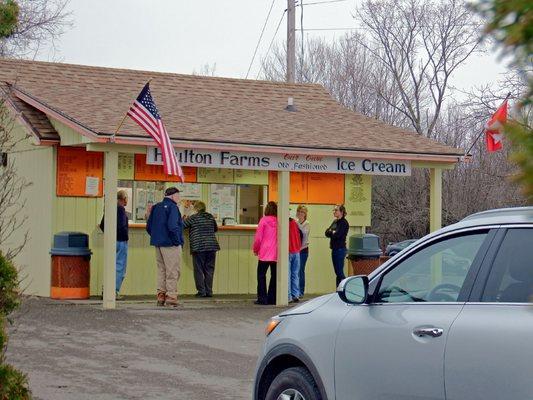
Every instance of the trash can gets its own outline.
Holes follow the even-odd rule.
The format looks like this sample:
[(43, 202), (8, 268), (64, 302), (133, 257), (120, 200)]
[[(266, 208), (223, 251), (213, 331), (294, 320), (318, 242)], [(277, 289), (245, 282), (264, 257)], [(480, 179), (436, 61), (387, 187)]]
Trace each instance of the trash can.
[(50, 252), (51, 256), (51, 288), (50, 297), (54, 299), (88, 299), (90, 294), (90, 265), (91, 251), (88, 246), (89, 238), (87, 234), (79, 232), (61, 232), (54, 235), (53, 247)]
[(356, 234), (349, 237), (349, 245), (347, 258), (350, 260), (350, 268), (349, 275), (367, 275), (374, 271), (380, 264), (380, 257), (382, 253), (379, 243), (379, 238), (377, 235), (369, 234)]

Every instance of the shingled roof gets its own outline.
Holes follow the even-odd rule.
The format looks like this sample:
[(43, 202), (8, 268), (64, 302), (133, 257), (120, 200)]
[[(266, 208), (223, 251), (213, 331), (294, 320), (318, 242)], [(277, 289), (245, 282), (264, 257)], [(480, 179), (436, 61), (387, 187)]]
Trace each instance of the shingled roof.
[[(394, 127), (354, 112), (337, 103), (320, 84), (292, 84), (262, 81), (198, 76), (29, 61), (0, 59), (0, 81), (9, 83), (19, 99), (35, 108), (40, 115), (61, 115), (84, 132), (92, 134), (97, 138), (108, 138), (116, 129), (133, 100), (147, 81), (151, 79), (151, 91), (170, 135), (175, 144), (218, 143), (241, 145), (261, 145), (268, 148), (333, 149), (348, 151), (368, 151), (390, 155), (431, 155), (458, 158), (462, 151), (411, 132)], [(130, 143), (147, 143), (148, 135), (128, 117), (116, 138), (118, 143), (122, 138)], [(290, 112), (285, 110), (288, 97), (293, 97), (297, 112)]]

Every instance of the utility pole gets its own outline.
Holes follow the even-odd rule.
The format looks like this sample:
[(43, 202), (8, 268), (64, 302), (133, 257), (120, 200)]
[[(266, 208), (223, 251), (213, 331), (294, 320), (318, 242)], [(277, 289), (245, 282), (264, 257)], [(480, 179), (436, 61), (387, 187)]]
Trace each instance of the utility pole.
[[(278, 171), (278, 207), (277, 220), (278, 228), (277, 233), (278, 245), (278, 253), (276, 283), (276, 305), (281, 306), (286, 306), (288, 302), (288, 287), (289, 252), (289, 214), (290, 192), (290, 176), (289, 171)], [(295, 0), (288, 0), (287, 15), (288, 19), (287, 30), (287, 83), (295, 83)], [(288, 97), (288, 102), (287, 111), (293, 111), (292, 97)]]
[(287, 0), (287, 83), (295, 83), (295, 0)]

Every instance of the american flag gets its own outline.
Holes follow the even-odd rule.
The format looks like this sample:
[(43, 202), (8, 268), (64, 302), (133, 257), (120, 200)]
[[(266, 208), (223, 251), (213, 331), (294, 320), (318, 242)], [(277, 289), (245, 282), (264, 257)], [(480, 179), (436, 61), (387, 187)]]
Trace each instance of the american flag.
[(163, 157), (164, 170), (167, 175), (178, 175), (184, 182), (184, 177), (182, 169), (179, 164), (168, 134), (152, 97), (148, 82), (134, 102), (127, 114), (151, 136), (161, 150)]

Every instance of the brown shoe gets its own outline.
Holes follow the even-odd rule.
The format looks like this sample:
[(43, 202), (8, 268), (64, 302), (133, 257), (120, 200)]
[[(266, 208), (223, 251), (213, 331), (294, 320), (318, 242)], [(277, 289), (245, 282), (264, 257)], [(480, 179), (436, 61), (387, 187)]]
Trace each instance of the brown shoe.
[(177, 298), (178, 297), (166, 296), (165, 301), (165, 305), (171, 307), (177, 307), (179, 304)]
[(166, 296), (164, 292), (158, 292), (157, 295), (157, 306), (164, 306), (165, 304), (165, 300)]

